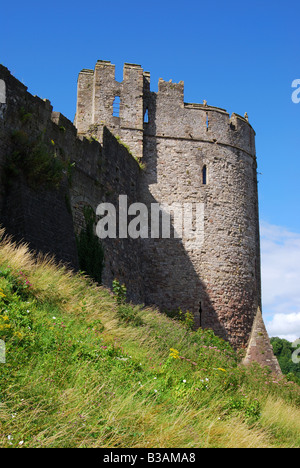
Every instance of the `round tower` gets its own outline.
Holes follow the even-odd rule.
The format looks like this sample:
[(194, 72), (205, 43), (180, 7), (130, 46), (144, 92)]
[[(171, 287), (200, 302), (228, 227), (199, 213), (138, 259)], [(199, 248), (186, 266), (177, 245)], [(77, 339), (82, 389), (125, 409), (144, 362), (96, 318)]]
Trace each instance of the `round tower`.
[[(256, 334), (252, 333), (257, 311), (261, 306), (261, 286), (256, 154), (255, 149), (255, 132), (249, 123), (247, 114), (243, 117), (236, 114), (229, 115), (225, 110), (208, 105), (206, 101), (201, 104), (184, 103), (184, 82), (175, 83), (159, 80), (157, 93), (150, 91), (150, 74), (136, 64), (125, 64), (122, 84), (115, 81), (114, 66), (109, 62), (97, 61), (95, 71), (83, 70), (79, 76), (76, 123), (79, 133), (90, 134), (95, 133), (101, 142), (103, 127), (106, 126), (125, 143), (135, 158), (142, 159), (146, 169), (140, 172), (138, 183), (138, 201), (147, 205), (149, 216), (149, 235), (141, 239), (139, 250), (141, 279), (144, 286), (144, 303), (158, 307), (162, 311), (180, 310), (193, 312), (197, 327), (210, 328), (237, 348), (245, 347)], [(172, 225), (168, 236), (153, 227), (153, 214), (163, 217), (170, 214)], [(119, 117), (114, 115), (113, 103), (116, 96), (120, 96)]]
[(260, 261), (257, 185), (257, 169), (254, 138), (255, 133), (247, 119), (234, 114), (230, 117), (225, 110), (202, 104), (186, 104), (183, 99), (183, 81), (178, 84), (160, 80), (158, 93), (146, 92), (144, 97), (148, 111), (148, 122), (144, 124), (144, 159), (146, 170), (143, 176), (143, 199), (147, 201), (148, 207), (152, 203), (171, 206), (176, 203), (193, 212), (192, 230), (184, 225), (182, 238), (160, 239), (144, 239), (144, 271), (146, 298), (146, 303), (159, 305), (161, 309), (173, 310), (179, 308), (194, 313), (197, 327), (211, 328), (220, 336), (229, 341), (236, 347), (245, 346), (249, 338), (257, 308), (261, 306)]

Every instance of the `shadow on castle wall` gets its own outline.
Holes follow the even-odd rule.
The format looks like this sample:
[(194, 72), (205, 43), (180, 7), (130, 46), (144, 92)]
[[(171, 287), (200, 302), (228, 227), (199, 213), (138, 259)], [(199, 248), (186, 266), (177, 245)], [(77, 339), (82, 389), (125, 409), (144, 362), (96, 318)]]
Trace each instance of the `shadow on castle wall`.
[[(25, 132), (32, 138), (41, 135), (49, 147), (54, 149), (59, 156), (75, 164), (71, 185), (64, 183), (59, 190), (33, 190), (27, 183), (22, 174), (15, 178), (10, 186), (2, 192), (1, 200), (2, 206), (1, 221), (8, 233), (14, 235), (15, 240), (28, 242), (31, 249), (55, 255), (57, 260), (78, 269), (75, 239), (75, 233), (82, 229), (82, 211), (84, 206), (88, 205), (95, 209), (101, 202), (109, 202), (117, 206), (119, 195), (128, 195), (128, 203), (141, 202), (149, 206), (158, 202), (149, 189), (149, 185), (157, 182), (157, 138), (148, 139), (148, 144), (152, 144), (151, 159), (147, 161), (147, 178), (127, 149), (105, 127), (102, 146), (96, 141), (77, 137), (77, 133), (72, 123), (59, 113), (53, 113), (49, 101), (44, 101), (29, 94), (27, 88), (10, 75), (7, 69), (0, 67), (0, 76), (5, 81), (7, 93), (5, 113), (0, 121), (0, 155), (2, 176), (6, 159), (12, 152), (11, 135), (15, 130)], [(111, 287), (113, 279), (117, 278), (126, 284), (129, 299), (135, 303), (155, 306), (161, 311), (181, 308), (184, 312), (188, 310), (194, 314), (197, 326), (210, 326), (223, 338), (228, 339), (226, 331), (219, 322), (204, 284), (200, 279), (180, 239), (149, 239), (104, 239), (103, 244), (106, 255), (103, 281), (105, 286)], [(156, 134), (155, 124), (156, 102), (154, 94), (148, 104), (149, 119), (148, 128), (152, 134)]]

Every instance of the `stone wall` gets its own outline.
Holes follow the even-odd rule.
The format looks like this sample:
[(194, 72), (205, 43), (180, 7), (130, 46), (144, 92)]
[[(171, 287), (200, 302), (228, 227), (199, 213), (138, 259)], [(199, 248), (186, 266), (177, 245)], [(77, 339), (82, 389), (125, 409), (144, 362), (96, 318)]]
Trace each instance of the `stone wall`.
[[(119, 82), (115, 80), (115, 66), (108, 61), (103, 61), (99, 60), (96, 65), (94, 71), (85, 69), (80, 72), (78, 79), (77, 108), (75, 120), (75, 124), (79, 134), (96, 136), (102, 143), (103, 128), (106, 126), (110, 128), (114, 134), (119, 136), (123, 142), (129, 146), (135, 157), (141, 158), (143, 154), (143, 86), (144, 80), (143, 71), (140, 65), (130, 64), (124, 64), (123, 81)], [(116, 97), (120, 98), (120, 107), (114, 116), (114, 101)]]
[[(261, 304), (260, 258), (255, 143), (255, 133), (247, 118), (234, 114), (230, 117), (225, 110), (204, 104), (184, 103), (184, 82), (175, 83), (159, 80), (157, 93), (150, 91), (150, 74), (137, 65), (125, 64), (122, 83), (115, 81), (115, 67), (109, 62), (98, 61), (94, 70), (83, 70), (79, 75), (76, 123), (79, 133), (89, 135), (93, 133), (102, 140), (102, 129), (105, 124), (125, 142), (136, 156), (141, 157), (140, 143), (142, 142), (142, 160), (146, 167), (140, 177), (140, 201), (146, 204), (150, 214), (152, 203), (190, 205), (189, 210), (196, 210), (196, 205), (202, 207), (199, 222), (201, 233), (198, 237), (196, 231), (185, 229), (179, 238), (161, 239), (151, 238), (150, 226), (148, 238), (141, 241), (141, 266), (145, 292), (145, 303), (158, 306), (162, 310), (187, 309), (194, 314), (197, 326), (208, 327), (237, 347), (246, 346), (257, 309)], [(119, 118), (113, 116), (113, 101), (116, 96), (121, 97)], [(146, 112), (148, 116), (147, 122), (143, 120)]]
[(28, 93), (26, 87), (12, 76), (5, 67), (0, 66), (0, 81), (5, 84), (5, 104), (2, 104), (2, 109), (0, 117), (0, 166), (1, 186), (0, 205), (1, 213), (0, 222), (5, 227), (8, 234), (13, 235), (16, 241), (27, 241), (33, 250), (40, 251), (44, 253), (50, 252), (55, 255), (57, 259), (62, 261), (74, 268), (78, 267), (77, 255), (71, 210), (68, 201), (68, 183), (65, 175), (58, 188), (46, 188), (42, 182), (39, 188), (30, 185), (23, 171), (10, 175), (9, 180), (4, 167), (10, 166), (15, 148), (14, 136), (24, 141), (43, 146), (44, 150), (56, 157), (61, 158), (67, 161), (70, 141), (76, 140), (76, 128), (70, 133), (56, 125), (52, 120), (52, 107), (49, 101), (41, 99)]
[(281, 370), (277, 359), (274, 354), (272, 346), (265, 326), (263, 320), (260, 308), (258, 309), (253, 325), (245, 358), (244, 357), (243, 364), (248, 365), (255, 361), (263, 366), (267, 365), (271, 369), (274, 374), (281, 375)]
[[(145, 92), (145, 100), (150, 121), (144, 125), (144, 161), (147, 167), (142, 185), (148, 205), (154, 199), (160, 203), (181, 203), (204, 204), (204, 236), (197, 240), (194, 232), (183, 234), (182, 243), (174, 239), (160, 245), (160, 262), (155, 263), (155, 269), (148, 270), (150, 264), (145, 262), (146, 276), (149, 285), (146, 289), (146, 302), (161, 304), (166, 308), (174, 309), (178, 306), (195, 314), (197, 325), (211, 329), (237, 347), (246, 346), (257, 309), (261, 304), (258, 210), (254, 131), (245, 118), (235, 115), (230, 118), (226, 111), (202, 104), (185, 104), (183, 98), (183, 82), (177, 84), (160, 80), (158, 93)], [(155, 257), (157, 242), (149, 240), (146, 246), (149, 258)], [(163, 289), (157, 286), (163, 282)]]
[[(260, 363), (270, 365), (272, 353), (266, 332), (261, 340), (262, 320), (256, 311), (261, 307), (260, 261), (255, 134), (247, 119), (234, 114), (230, 117), (225, 110), (203, 104), (184, 103), (184, 85), (160, 80), (157, 94), (150, 91), (150, 74), (137, 65), (125, 63), (122, 83), (115, 81), (114, 66), (110, 62), (98, 61), (95, 70), (82, 70), (78, 80), (78, 96), (75, 126), (60, 113), (54, 112), (50, 103), (28, 93), (26, 87), (13, 77), (5, 67), (0, 66), (0, 222), (16, 240), (26, 240), (33, 249), (51, 253), (76, 269), (78, 265), (75, 237), (84, 227), (83, 207), (90, 206), (95, 212), (99, 203), (111, 203), (117, 210), (117, 222), (119, 218), (119, 197), (126, 194), (128, 206), (136, 202), (144, 203), (148, 209), (149, 237), (134, 239), (124, 236), (102, 240), (105, 253), (104, 284), (110, 288), (114, 277), (126, 285), (129, 299), (165, 310), (180, 309), (193, 312), (197, 327), (210, 328), (237, 348), (246, 347), (249, 342), (247, 361), (256, 360), (259, 353)], [(58, 187), (33, 189), (23, 171), (7, 180), (5, 170), (14, 152), (13, 132), (23, 133), (31, 140), (40, 139), (51, 154), (66, 163), (64, 176)], [(165, 215), (174, 203), (193, 214), (190, 226), (184, 226), (179, 236), (173, 215), (170, 239), (152, 235), (150, 214), (154, 204)], [(115, 96), (121, 97), (119, 116), (112, 115)], [(141, 159), (146, 168), (139, 167)], [(146, 111), (149, 119), (144, 121)]]
[[(85, 206), (91, 206), (95, 212), (98, 205), (103, 202), (109, 202), (118, 207), (118, 195), (127, 195), (129, 205), (138, 200), (140, 166), (124, 146), (105, 128), (103, 134), (102, 145), (92, 137), (88, 139), (77, 135), (77, 130), (69, 120), (58, 112), (54, 112), (50, 103), (28, 93), (26, 87), (13, 77), (5, 67), (0, 66), (0, 172), (1, 180), (0, 203), (0, 224), (5, 227), (7, 233), (13, 235), (16, 241), (26, 241), (33, 250), (53, 254), (57, 259), (76, 269), (79, 268), (75, 238), (85, 226), (83, 211)], [(13, 137), (16, 133), (26, 137), (29, 141), (42, 140), (43, 144), (50, 154), (66, 162), (66, 173), (58, 187), (49, 189), (42, 185), (33, 189), (22, 171), (6, 180), (5, 168), (10, 162), (15, 149)], [(115, 277), (127, 285), (129, 299), (143, 303), (143, 285), (140, 268), (139, 240), (134, 242), (130, 239), (104, 239), (105, 264), (103, 274), (103, 283), (110, 288)]]
[[(103, 144), (99, 151), (99, 143), (92, 141), (88, 143), (98, 151), (93, 168), (87, 166), (87, 153), (83, 153), (78, 157), (74, 157), (76, 168), (70, 193), (75, 228), (78, 233), (84, 225), (83, 206), (91, 206), (95, 213), (99, 203), (111, 203), (116, 209), (116, 215), (117, 223), (116, 232), (119, 233), (119, 196), (126, 195), (128, 205), (137, 202), (139, 198), (139, 182), (140, 168), (138, 164), (128, 151), (112, 134), (108, 129), (104, 128), (103, 137)], [(105, 267), (103, 273), (103, 283), (109, 287), (113, 286), (112, 281), (116, 278), (128, 288), (128, 298), (138, 303), (144, 303), (144, 288), (140, 268), (140, 239), (134, 240), (130, 238), (121, 238), (117, 235), (115, 239), (106, 238), (101, 240), (105, 253)]]

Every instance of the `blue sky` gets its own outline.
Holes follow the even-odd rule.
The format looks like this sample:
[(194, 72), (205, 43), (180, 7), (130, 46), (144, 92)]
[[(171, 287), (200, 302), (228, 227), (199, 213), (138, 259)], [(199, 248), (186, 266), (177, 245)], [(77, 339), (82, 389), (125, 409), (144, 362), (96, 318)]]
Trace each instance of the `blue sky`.
[(147, 71), (151, 71), (151, 89), (156, 92), (159, 77), (185, 82), (185, 102), (202, 102), (205, 98), (210, 105), (225, 108), (229, 113), (248, 114), (250, 123), (255, 128), (259, 178), (259, 201), (262, 230), (263, 312), (270, 334), (283, 336), (291, 340), (300, 335), (300, 219), (299, 214), (300, 180), (300, 105), (292, 102), (292, 81), (300, 78), (299, 35), (300, 1), (255, 0), (250, 2), (213, 0), (209, 1), (194, 0), (128, 1), (54, 1), (47, 3), (30, 0), (23, 2), (16, 0), (1, 5), (0, 62), (9, 68), (12, 73), (28, 87), (31, 93), (50, 100), (54, 108), (73, 120), (75, 111), (77, 74), (83, 68), (93, 68), (98, 59), (109, 60), (116, 65), (116, 78), (121, 81), (123, 62), (139, 63)]

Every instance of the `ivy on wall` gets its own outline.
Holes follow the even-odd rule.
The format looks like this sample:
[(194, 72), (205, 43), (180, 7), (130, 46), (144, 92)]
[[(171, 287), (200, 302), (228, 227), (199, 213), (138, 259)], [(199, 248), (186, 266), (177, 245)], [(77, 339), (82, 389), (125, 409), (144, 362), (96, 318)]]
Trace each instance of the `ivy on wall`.
[(89, 206), (84, 207), (85, 227), (76, 238), (79, 263), (80, 270), (84, 272), (100, 284), (102, 283), (102, 273), (104, 265), (104, 251), (101, 243), (94, 231), (94, 227), (96, 223), (96, 217), (93, 209)]
[(43, 133), (34, 139), (30, 139), (27, 133), (23, 130), (13, 131), (11, 138), (13, 148), (11, 154), (6, 157), (5, 174), (6, 183), (8, 183), (15, 177), (23, 173), (29, 186), (34, 189), (46, 188), (47, 189), (58, 189), (65, 175), (69, 178), (73, 166), (69, 160), (65, 160), (56, 154), (55, 144), (52, 140), (46, 144), (44, 140)]

